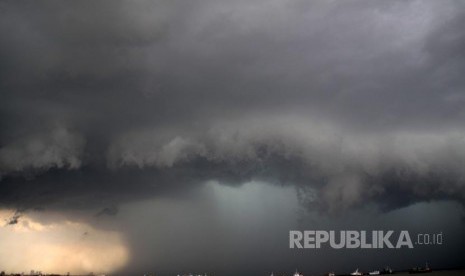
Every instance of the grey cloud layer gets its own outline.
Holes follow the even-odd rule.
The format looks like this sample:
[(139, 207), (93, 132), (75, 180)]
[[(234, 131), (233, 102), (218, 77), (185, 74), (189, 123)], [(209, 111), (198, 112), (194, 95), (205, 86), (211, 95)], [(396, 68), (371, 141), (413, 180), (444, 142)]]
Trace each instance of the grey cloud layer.
[(81, 157), (84, 146), (84, 139), (78, 135), (70, 134), (67, 129), (58, 128), (44, 134), (33, 137), (28, 137), (6, 145), (0, 149), (0, 163), (1, 173), (8, 174), (15, 173), (19, 173), (27, 171), (46, 171), (52, 168), (59, 168), (78, 169), (81, 165)]
[[(288, 182), (292, 184), (309, 186), (317, 189), (315, 203), (322, 204), (330, 210), (335, 211), (374, 200), (379, 202), (379, 197), (385, 197), (386, 192), (398, 189), (400, 191), (387, 196), (398, 196), (402, 192), (414, 199), (438, 199), (442, 197), (451, 197), (464, 201), (465, 187), (463, 168), (465, 164), (465, 132), (455, 130), (444, 132), (411, 132), (405, 131), (373, 133), (355, 133), (326, 123), (322, 124), (314, 123), (309, 120), (296, 117), (286, 118), (275, 118), (271, 115), (264, 120), (249, 119), (231, 124), (223, 122), (207, 131), (190, 133), (163, 138), (156, 132), (142, 132), (127, 134), (111, 146), (108, 157), (108, 164), (113, 168), (128, 166), (143, 168), (151, 167), (163, 170), (178, 166), (194, 166), (199, 159), (214, 165), (220, 163), (222, 167), (240, 171), (245, 167), (253, 171), (254, 177), (267, 179), (271, 176), (286, 177), (293, 175)], [(277, 160), (298, 166), (289, 169), (288, 165), (276, 164)]]
[[(256, 1), (124, 2), (65, 3), (48, 2), (36, 3), (4, 1), (0, 6), (0, 90), (0, 125), (0, 172), (3, 178), (1, 184), (3, 204), (14, 205), (20, 195), (34, 198), (34, 204), (45, 204), (64, 198), (93, 201), (95, 193), (107, 195), (109, 202), (143, 197), (182, 182), (184, 188), (212, 179), (234, 184), (257, 178), (272, 182), (292, 184), (311, 191), (306, 203), (333, 211), (357, 205), (368, 199), (390, 208), (422, 200), (442, 198), (464, 199), (465, 128), (464, 93), (464, 3), (459, 1), (396, 1), (382, 2), (360, 1)], [(41, 190), (51, 191), (41, 200)], [(53, 181), (67, 182), (64, 187)]]

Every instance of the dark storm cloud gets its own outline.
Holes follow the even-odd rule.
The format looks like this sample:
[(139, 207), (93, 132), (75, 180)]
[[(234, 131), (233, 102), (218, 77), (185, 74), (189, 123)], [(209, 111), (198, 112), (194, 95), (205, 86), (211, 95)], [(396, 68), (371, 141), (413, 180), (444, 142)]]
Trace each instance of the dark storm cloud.
[(233, 186), (254, 179), (297, 186), (306, 205), (332, 212), (373, 201), (388, 209), (432, 199), (454, 199), (463, 202), (465, 194), (464, 168), (465, 160), (464, 62), (463, 2), (407, 1), (372, 2), (368, 1), (239, 1), (229, 2), (207, 1), (113, 2), (4, 2), (0, 6), (0, 54), (1, 124), (0, 145), (1, 203), (8, 207), (29, 208), (54, 205), (75, 208), (95, 207), (101, 209), (128, 200), (137, 200), (164, 192), (181, 193), (211, 179)]

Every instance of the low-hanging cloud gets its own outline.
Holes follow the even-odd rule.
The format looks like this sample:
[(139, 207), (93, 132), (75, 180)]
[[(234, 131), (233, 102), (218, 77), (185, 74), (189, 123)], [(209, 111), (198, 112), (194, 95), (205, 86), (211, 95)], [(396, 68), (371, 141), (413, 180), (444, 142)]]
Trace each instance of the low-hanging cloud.
[[(332, 126), (328, 123), (312, 123), (310, 119), (294, 117), (288, 118), (275, 118), (271, 115), (263, 120), (250, 120), (232, 123), (223, 122), (207, 131), (186, 133), (182, 136), (162, 137), (155, 132), (147, 131), (129, 134), (117, 140), (110, 148), (108, 159), (109, 166), (114, 169), (123, 167), (154, 168), (161, 170), (178, 166), (194, 166), (201, 160), (224, 167), (233, 172), (243, 170), (245, 166), (251, 172), (249, 177), (266, 178), (271, 176), (286, 177), (291, 180), (289, 184), (309, 186), (317, 190), (317, 202), (334, 211), (345, 209), (371, 200), (377, 201), (389, 190), (398, 189), (418, 200), (451, 197), (463, 200), (465, 186), (463, 168), (465, 164), (465, 133), (455, 130), (436, 133), (417, 131), (397, 131), (374, 133), (354, 133), (341, 127)], [(297, 161), (300, 165), (294, 168), (276, 166), (276, 159), (293, 164)], [(393, 180), (388, 180), (388, 175), (392, 176)]]
[(81, 165), (81, 157), (84, 146), (84, 139), (80, 136), (69, 132), (67, 129), (58, 127), (46, 133), (20, 139), (10, 144), (6, 145), (0, 149), (0, 175), (19, 173), (20, 174), (31, 172), (31, 174), (46, 171), (52, 168), (65, 169), (78, 169)]

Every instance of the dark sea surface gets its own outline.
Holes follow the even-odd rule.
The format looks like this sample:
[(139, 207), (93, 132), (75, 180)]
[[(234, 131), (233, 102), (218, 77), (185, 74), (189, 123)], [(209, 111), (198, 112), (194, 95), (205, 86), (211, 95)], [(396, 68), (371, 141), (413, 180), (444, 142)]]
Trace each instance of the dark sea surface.
[(409, 274), (408, 272), (398, 273), (393, 274), (395, 275), (418, 275), (441, 276), (454, 276), (463, 275), (465, 276), (465, 270), (446, 270), (444, 271), (434, 271), (430, 273), (416, 274)]
[[(410, 274), (407, 272), (394, 272), (394, 274), (389, 274), (392, 275), (409, 275), (413, 276), (416, 275), (435, 276), (463, 276), (461, 275), (465, 276), (465, 270), (440, 270), (436, 271), (432, 271), (431, 273), (424, 273)], [(336, 274), (336, 276), (340, 276), (345, 275), (350, 276), (350, 274)], [(388, 274), (380, 274), (383, 275), (390, 275)], [(366, 275), (368, 274), (363, 274)]]
[(390, 275), (416, 275), (435, 276), (457, 276), (461, 275), (465, 276), (465, 270), (443, 270), (441, 271), (433, 271), (430, 273), (408, 274), (410, 273), (406, 272), (396, 272), (393, 274)]

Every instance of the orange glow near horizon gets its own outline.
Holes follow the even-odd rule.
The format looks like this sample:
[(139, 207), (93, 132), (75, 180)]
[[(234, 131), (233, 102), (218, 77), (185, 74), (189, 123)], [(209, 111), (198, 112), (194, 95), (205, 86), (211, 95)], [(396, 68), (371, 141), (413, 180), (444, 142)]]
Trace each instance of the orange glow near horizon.
[[(68, 272), (72, 274), (109, 273), (121, 268), (128, 262), (129, 252), (123, 241), (122, 236), (116, 232), (97, 229), (87, 224), (80, 222), (65, 221), (43, 224), (24, 214), (16, 225), (0, 225), (0, 269), (8, 273), (28, 273), (32, 270), (39, 271), (43, 273), (57, 273), (64, 274)], [(0, 222), (7, 221), (13, 212), (9, 210), (0, 210)]]

